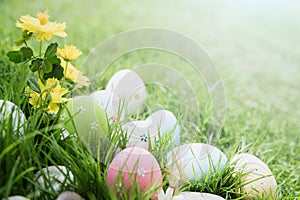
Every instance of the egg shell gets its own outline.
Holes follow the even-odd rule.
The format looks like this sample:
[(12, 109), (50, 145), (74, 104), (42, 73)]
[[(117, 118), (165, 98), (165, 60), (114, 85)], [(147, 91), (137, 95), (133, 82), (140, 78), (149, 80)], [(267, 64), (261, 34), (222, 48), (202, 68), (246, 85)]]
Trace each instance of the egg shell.
[[(140, 147), (148, 150), (148, 134), (151, 135), (153, 135), (153, 131), (151, 134), (151, 130), (149, 130), (150, 123), (144, 120), (140, 120), (142, 121), (136, 121), (130, 122), (122, 126), (122, 128), (123, 132), (127, 134), (128, 140), (126, 144), (126, 147)], [(151, 142), (152, 144), (155, 143), (154, 139), (151, 138)]]
[(171, 200), (225, 200), (225, 199), (219, 196), (212, 194), (206, 193), (190, 192), (182, 192), (178, 195), (176, 196)]
[(149, 116), (146, 120), (136, 121), (131, 122), (124, 125), (122, 127), (123, 132), (127, 133), (129, 137), (127, 144), (127, 147), (135, 146), (144, 148), (148, 150), (149, 146), (149, 142), (148, 140), (150, 136), (151, 141), (151, 145), (156, 145), (159, 140), (159, 133), (162, 138), (166, 134), (173, 130), (174, 131), (173, 135), (171, 139), (173, 144), (180, 144), (180, 128), (176, 118), (172, 112), (165, 110), (161, 110), (155, 112)]
[(106, 136), (108, 132), (108, 124), (105, 111), (98, 106), (96, 100), (91, 96), (77, 96), (67, 103), (66, 108), (60, 116), (60, 122), (65, 124), (65, 126), (69, 134), (75, 134), (77, 129), (78, 135), (82, 141), (90, 150), (90, 151), (95, 152), (103, 136)]
[(16, 195), (14, 196), (7, 197), (9, 198), (6, 200), (29, 200), (29, 199), (23, 196)]
[(196, 178), (201, 181), (202, 179), (210, 173), (214, 172), (214, 169), (220, 170), (226, 165), (227, 159), (224, 153), (217, 148), (213, 146), (208, 144), (198, 143), (192, 143), (190, 144), (186, 144), (176, 147), (170, 152), (167, 155), (167, 166), (170, 172), (170, 181), (177, 181), (181, 179), (185, 179), (191, 181), (196, 181)]
[(57, 197), (57, 200), (83, 200), (85, 199), (81, 197), (81, 196), (74, 192), (68, 191), (66, 191), (62, 193)]
[(121, 70), (115, 73), (111, 78), (107, 84), (106, 89), (107, 90), (113, 92), (113, 104), (119, 106), (120, 102), (121, 103), (120, 107), (122, 107), (126, 114), (135, 114), (143, 110), (143, 108), (147, 94), (145, 86), (143, 81), (139, 75), (135, 72), (131, 70), (125, 69), (126, 70)]
[[(127, 191), (132, 187), (132, 183), (136, 180), (139, 189), (144, 192), (148, 192), (152, 189), (158, 187), (162, 184), (162, 175), (159, 164), (153, 155), (148, 151), (142, 148), (138, 147), (128, 147), (117, 154), (111, 163), (108, 170), (106, 178), (108, 187), (112, 188), (119, 192), (120, 187), (125, 187)], [(152, 199), (156, 199), (156, 193), (152, 194)], [(118, 175), (122, 177), (122, 182), (119, 182)]]
[[(26, 117), (25, 116), (21, 110), (13, 103), (9, 101), (0, 100), (0, 120), (2, 123), (5, 119), (9, 119), (10, 115), (11, 117), (11, 124), (4, 125), (7, 126), (11, 126), (14, 132), (20, 131), (18, 132), (21, 134), (23, 134), (25, 130)], [(2, 131), (2, 135), (4, 138), (5, 134), (5, 130)], [(8, 120), (5, 122), (9, 123), (10, 121)]]
[(151, 114), (146, 120), (151, 122), (151, 123), (156, 131), (159, 129), (160, 129), (160, 133), (166, 133), (171, 131), (174, 129), (175, 129), (173, 134), (174, 144), (179, 144), (180, 142), (180, 127), (178, 123), (177, 119), (174, 114), (170, 111), (166, 110), (160, 110)]
[(273, 200), (277, 198), (276, 192), (277, 184), (274, 176), (273, 176), (271, 171), (265, 163), (261, 160), (255, 156), (247, 153), (243, 153), (241, 154), (236, 154), (230, 162), (235, 164), (235, 171), (244, 173), (245, 175), (243, 176), (241, 181), (248, 184), (243, 187), (243, 192), (247, 194), (247, 197), (244, 199), (251, 199), (255, 197), (263, 195), (267, 197), (272, 197)]
[[(69, 184), (70, 184), (69, 180), (73, 181), (74, 179), (72, 172), (68, 171), (65, 166), (49, 166), (45, 168), (44, 168), (35, 174), (37, 181), (41, 186), (42, 188), (49, 189), (49, 184), (51, 184), (51, 187), (56, 191), (60, 191), (61, 189), (62, 184), (68, 185)], [(43, 178), (46, 177), (46, 180)]]
[(124, 119), (125, 115), (125, 113), (120, 111), (119, 113), (119, 107), (115, 104), (112, 103), (113, 93), (107, 90), (100, 90), (95, 92), (94, 92), (90, 95), (97, 101), (97, 105), (103, 110), (105, 110), (109, 122), (113, 122), (117, 119), (119, 119), (121, 121)]

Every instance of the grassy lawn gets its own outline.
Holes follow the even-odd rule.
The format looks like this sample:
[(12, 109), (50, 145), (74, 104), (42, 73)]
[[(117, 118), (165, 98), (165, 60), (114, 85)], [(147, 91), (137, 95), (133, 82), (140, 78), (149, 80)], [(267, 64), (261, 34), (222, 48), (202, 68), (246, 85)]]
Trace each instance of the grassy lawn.
[[(218, 69), (222, 78), (226, 92), (226, 103), (227, 109), (225, 122), (220, 139), (214, 144), (228, 156), (236, 146), (247, 146), (247, 152), (252, 153), (262, 159), (269, 167), (275, 176), (278, 186), (279, 199), (297, 199), (300, 195), (300, 142), (299, 138), (300, 128), (300, 95), (299, 91), (300, 79), (300, 3), (291, 0), (274, 2), (270, 0), (266, 1), (204, 1), (188, 0), (175, 2), (170, 0), (161, 1), (145, 0), (140, 1), (134, 0), (122, 1), (118, 0), (102, 1), (64, 0), (38, 1), (0, 0), (0, 90), (0, 99), (5, 99), (13, 102), (25, 109), (26, 97), (22, 96), (23, 91), (29, 71), (20, 65), (8, 65), (8, 59), (5, 54), (13, 48), (14, 40), (19, 37), (20, 32), (15, 26), (15, 22), (21, 15), (28, 14), (35, 17), (38, 11), (48, 10), (52, 20), (67, 23), (67, 29), (68, 37), (57, 41), (76, 45), (84, 54), (74, 63), (79, 67), (95, 46), (114, 34), (139, 27), (158, 27), (170, 29), (180, 32), (192, 38), (204, 47)], [(6, 153), (0, 152), (0, 159), (1, 173), (0, 180), (0, 197), (18, 194), (26, 196), (33, 193), (35, 185), (32, 181), (35, 169), (55, 163), (71, 166), (72, 171), (77, 177), (80, 187), (74, 183), (73, 187), (79, 194), (88, 199), (106, 199), (108, 194), (104, 181), (99, 174), (105, 171), (105, 167), (96, 162), (83, 147), (74, 147), (72, 141), (63, 142), (59, 140), (59, 129), (46, 137), (47, 131), (34, 130), (38, 122), (38, 113), (29, 120), (31, 125), (26, 144), (14, 142), (11, 150)], [(137, 55), (133, 55), (130, 61), (125, 58), (115, 65), (120, 68), (125, 68), (131, 63), (142, 64)], [(6, 141), (1, 141), (1, 152), (9, 145)], [(53, 199), (57, 194), (51, 191), (43, 191)], [(207, 99), (206, 95), (198, 94), (199, 101)], [(176, 112), (175, 108), (171, 101), (168, 108)], [(152, 99), (163, 97), (164, 93), (160, 93)], [(186, 76), (193, 79), (193, 75), (186, 72)], [(32, 133), (39, 136), (38, 143)], [(64, 157), (70, 156), (71, 162)], [(185, 65), (182, 61), (176, 65)]]

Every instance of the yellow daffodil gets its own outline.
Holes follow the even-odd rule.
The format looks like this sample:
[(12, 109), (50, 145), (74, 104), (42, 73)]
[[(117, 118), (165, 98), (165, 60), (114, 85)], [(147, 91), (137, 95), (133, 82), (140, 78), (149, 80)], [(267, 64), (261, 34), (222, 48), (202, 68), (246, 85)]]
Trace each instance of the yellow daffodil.
[(28, 15), (23, 16), (19, 17), (21, 22), (17, 21), (16, 24), (17, 27), (22, 28), (22, 30), (26, 30), (33, 33), (37, 34), (37, 39), (38, 41), (47, 40), (51, 40), (51, 39), (53, 35), (61, 37), (66, 37), (67, 35), (64, 31), (66, 27), (66, 24), (64, 23), (50, 22), (49, 19), (47, 12), (43, 12), (45, 13), (38, 13), (38, 18), (35, 18)]
[(82, 53), (82, 52), (78, 50), (75, 46), (71, 45), (67, 45), (65, 44), (63, 49), (57, 48), (57, 51), (58, 55), (66, 61), (69, 61), (77, 59)]
[(64, 76), (68, 79), (77, 84), (76, 87), (78, 88), (82, 88), (84, 86), (88, 86), (90, 85), (89, 78), (83, 75), (83, 73), (76, 68), (70, 63), (67, 64), (62, 58), (61, 60), (61, 64), (64, 69)]
[(27, 86), (26, 91), (30, 93), (30, 96), (29, 103), (34, 106), (39, 107), (45, 104), (48, 99), (47, 97), (50, 95), (49, 103), (47, 108), (47, 112), (53, 114), (57, 114), (59, 110), (59, 108), (58, 104), (68, 101), (68, 99), (61, 96), (63, 96), (69, 91), (65, 88), (61, 87), (59, 82), (58, 80), (54, 78), (49, 78), (51, 79), (47, 79), (45, 87), (44, 85), (40, 79), (39, 78), (38, 83), (40, 87), (41, 92), (40, 94), (34, 91), (28, 87)]

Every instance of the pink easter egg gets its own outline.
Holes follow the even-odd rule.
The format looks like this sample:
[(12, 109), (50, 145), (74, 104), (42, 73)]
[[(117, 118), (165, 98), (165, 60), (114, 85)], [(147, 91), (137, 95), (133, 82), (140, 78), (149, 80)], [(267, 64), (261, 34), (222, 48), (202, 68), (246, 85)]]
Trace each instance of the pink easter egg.
[[(112, 188), (119, 193), (123, 187), (128, 191), (132, 186), (134, 181), (136, 181), (138, 187), (142, 192), (146, 192), (153, 191), (154, 188), (158, 188), (162, 183), (162, 175), (159, 164), (155, 158), (150, 152), (145, 149), (138, 147), (130, 147), (123, 150), (116, 155), (109, 167), (107, 174), (107, 183), (108, 187)], [(157, 199), (157, 192), (155, 192), (150, 199)]]

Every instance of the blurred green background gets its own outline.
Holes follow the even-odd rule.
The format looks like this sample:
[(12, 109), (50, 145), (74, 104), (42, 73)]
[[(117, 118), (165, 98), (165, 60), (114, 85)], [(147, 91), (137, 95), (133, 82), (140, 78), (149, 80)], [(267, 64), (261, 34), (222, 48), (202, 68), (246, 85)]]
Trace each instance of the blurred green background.
[(243, 142), (254, 143), (253, 153), (261, 156), (275, 174), (282, 194), (292, 199), (300, 194), (300, 161), (299, 157), (300, 149), (299, 138), (300, 122), (300, 95), (299, 90), (300, 76), (300, 3), (295, 0), (281, 1), (217, 0), (210, 1), (190, 0), (165, 0), (161, 1), (151, 0), (108, 0), (104, 1), (94, 0), (87, 1), (83, 0), (57, 0), (45, 1), (33, 0), (29, 1), (15, 0), (0, 0), (0, 56), (5, 57), (6, 52), (12, 48), (14, 40), (19, 37), (19, 31), (14, 24), (21, 15), (28, 14), (36, 16), (37, 12), (47, 10), (52, 20), (59, 22), (66, 22), (68, 37), (62, 41), (78, 46), (83, 52), (83, 56), (75, 64), (80, 65), (93, 47), (114, 34), (139, 27), (158, 27), (171, 29), (182, 33), (194, 39), (203, 46), (218, 68), (223, 79), (227, 97), (227, 111), (224, 136), (233, 144)]

